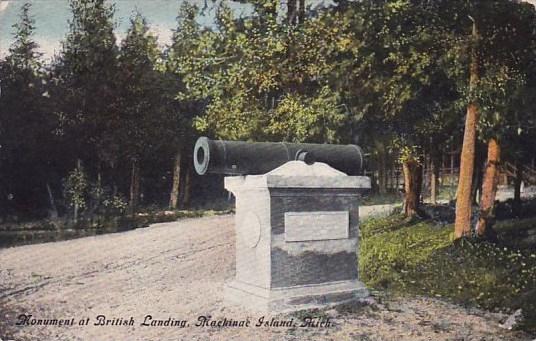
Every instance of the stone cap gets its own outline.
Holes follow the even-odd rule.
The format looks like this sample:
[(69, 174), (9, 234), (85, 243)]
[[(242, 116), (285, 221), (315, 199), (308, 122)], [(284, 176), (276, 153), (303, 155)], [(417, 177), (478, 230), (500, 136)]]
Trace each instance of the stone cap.
[(265, 174), (261, 175), (234, 176), (225, 178), (225, 188), (233, 192), (237, 189), (258, 188), (316, 188), (351, 189), (371, 189), (371, 182), (369, 177), (361, 176), (348, 176), (345, 173), (335, 169), (324, 163), (318, 162), (308, 165), (302, 161), (289, 161), (281, 166)]

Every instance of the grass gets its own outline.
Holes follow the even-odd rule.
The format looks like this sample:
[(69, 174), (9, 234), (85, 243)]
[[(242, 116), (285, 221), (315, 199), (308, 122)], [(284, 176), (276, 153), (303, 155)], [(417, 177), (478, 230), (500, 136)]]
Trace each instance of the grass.
[(361, 225), (362, 235), (360, 247), (359, 267), (362, 278), (369, 287), (386, 290), (396, 294), (411, 294), (445, 298), (457, 303), (489, 310), (509, 313), (519, 308), (523, 309), (525, 321), (521, 328), (536, 333), (536, 248), (532, 245), (527, 245), (523, 248), (517, 248), (520, 232), (536, 228), (536, 218), (514, 221), (507, 221), (499, 223), (496, 228), (500, 241), (499, 245), (486, 242), (471, 242), (467, 240), (452, 243), (452, 225), (441, 227), (426, 221), (407, 222), (400, 214), (385, 218), (368, 220)]
[[(396, 191), (391, 191), (383, 194), (373, 193), (365, 196), (363, 199), (362, 205), (372, 205), (391, 204), (402, 203), (403, 199), (403, 194)], [(442, 186), (438, 186), (437, 200), (445, 200), (449, 201), (454, 199), (456, 195), (456, 185), (444, 185)]]
[(437, 200), (445, 200), (450, 201), (455, 199), (456, 195), (457, 186), (455, 185), (445, 185), (441, 186), (438, 186), (438, 189)]
[(364, 197), (362, 202), (361, 205), (375, 205), (392, 204), (401, 203), (402, 201), (402, 195), (399, 193), (394, 192), (391, 192), (383, 194), (376, 193), (368, 195)]

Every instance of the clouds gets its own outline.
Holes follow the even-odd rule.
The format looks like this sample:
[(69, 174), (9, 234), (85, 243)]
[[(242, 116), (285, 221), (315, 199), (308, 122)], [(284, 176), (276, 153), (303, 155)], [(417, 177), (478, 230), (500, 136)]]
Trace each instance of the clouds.
[(173, 33), (171, 28), (158, 25), (150, 25), (150, 32), (158, 37), (158, 41), (160, 45), (165, 46), (163, 45), (168, 45), (171, 43), (172, 37), (172, 33)]
[(7, 10), (8, 4), (9, 6), (9, 1), (1, 0), (0, 1), (0, 13), (4, 11), (6, 8)]

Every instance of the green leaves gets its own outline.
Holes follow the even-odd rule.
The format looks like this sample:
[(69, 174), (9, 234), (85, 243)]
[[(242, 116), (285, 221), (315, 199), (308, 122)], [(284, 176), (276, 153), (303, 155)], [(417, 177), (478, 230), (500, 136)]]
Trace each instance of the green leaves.
[(344, 124), (348, 122), (348, 118), (344, 112), (344, 108), (339, 105), (340, 100), (338, 94), (334, 93), (327, 87), (323, 87), (316, 96), (311, 99), (307, 99), (295, 94), (289, 94), (284, 96), (275, 110), (269, 113), (269, 121), (264, 130), (272, 139), (277, 140), (293, 142), (323, 142), (336, 143), (340, 141), (339, 133)]
[[(227, 7), (221, 6), (217, 13), (217, 31), (201, 30), (192, 22), (179, 21), (175, 43), (170, 50), (168, 64), (171, 71), (182, 78), (184, 87), (177, 96), (180, 101), (194, 100), (207, 102), (206, 110), (194, 119), (194, 126), (198, 131), (222, 138), (239, 139), (263, 139), (328, 142), (340, 141), (341, 130), (347, 117), (342, 112), (344, 107), (340, 95), (327, 84), (336, 65), (333, 60), (340, 51), (348, 52), (352, 45), (349, 35), (340, 33), (340, 28), (323, 19), (330, 13), (323, 13), (321, 18), (311, 18), (298, 27), (278, 23), (275, 17), (265, 12), (271, 8), (271, 1), (258, 2), (257, 10), (265, 14), (261, 21), (254, 18), (236, 19)], [(189, 46), (188, 54), (184, 54), (178, 49)], [(181, 11), (189, 10), (195, 13), (195, 8), (183, 7)], [(179, 37), (178, 32), (186, 33)]]
[(163, 137), (168, 137), (166, 127), (169, 123), (166, 119), (167, 101), (163, 74), (158, 65), (161, 61), (161, 53), (157, 43), (157, 37), (150, 33), (148, 24), (143, 16), (137, 12), (131, 19), (131, 25), (124, 40), (122, 41), (118, 61), (119, 80), (123, 85), (118, 92), (118, 99), (120, 106), (116, 117), (120, 123), (113, 136), (114, 141), (122, 152), (122, 157), (128, 160), (141, 159), (155, 152), (163, 141)]
[(515, 133), (515, 129), (511, 129), (518, 126), (516, 120), (522, 117), (514, 114), (519, 110), (518, 105), (523, 88), (526, 84), (526, 80), (525, 76), (517, 71), (506, 66), (489, 65), (486, 74), (480, 79), (476, 90), (473, 95), (475, 100), (480, 104), (481, 114), (478, 128), (480, 132), (480, 137), (485, 140), (491, 137), (501, 137), (505, 134), (510, 133)]
[(82, 166), (78, 165), (77, 167), (70, 172), (64, 183), (64, 197), (66, 198), (67, 202), (70, 207), (77, 207), (81, 209), (85, 209), (88, 192), (89, 185), (86, 174)]

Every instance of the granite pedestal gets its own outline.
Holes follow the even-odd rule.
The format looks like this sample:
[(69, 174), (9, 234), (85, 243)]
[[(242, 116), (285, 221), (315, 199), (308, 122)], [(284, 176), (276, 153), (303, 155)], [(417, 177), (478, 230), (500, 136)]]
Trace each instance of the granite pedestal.
[(259, 175), (225, 177), (225, 187), (236, 196), (236, 277), (225, 285), (224, 297), (226, 302), (240, 305), (250, 310), (268, 312), (283, 312), (322, 307), (346, 302), (367, 296), (368, 292), (359, 279), (357, 264), (359, 216), (358, 204), (362, 192), (370, 188), (370, 178), (360, 176), (349, 176), (323, 163), (306, 164), (300, 161), (291, 161), (268, 173)]

